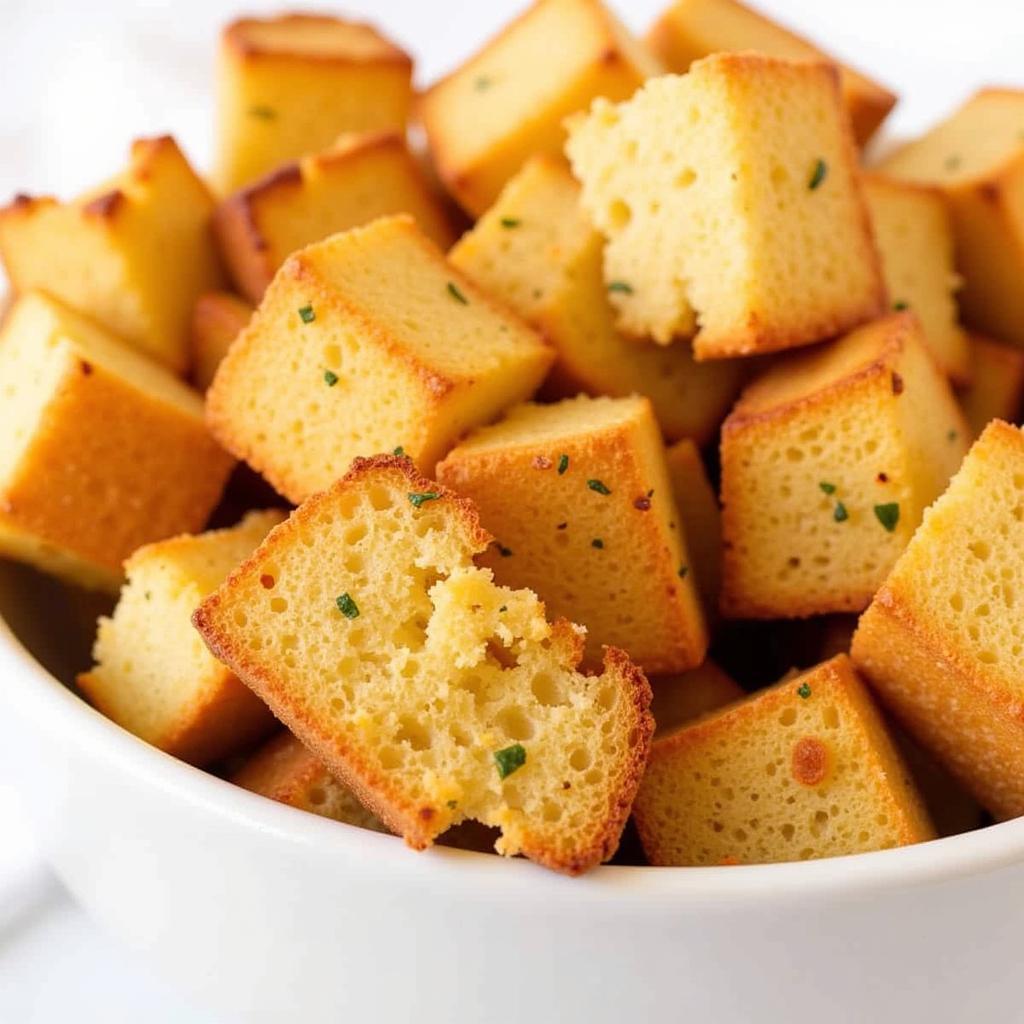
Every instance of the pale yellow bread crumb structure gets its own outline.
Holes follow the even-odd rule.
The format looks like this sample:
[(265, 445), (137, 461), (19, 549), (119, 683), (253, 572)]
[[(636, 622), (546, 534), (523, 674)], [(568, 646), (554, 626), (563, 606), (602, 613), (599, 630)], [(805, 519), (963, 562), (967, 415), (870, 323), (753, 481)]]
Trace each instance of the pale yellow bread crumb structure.
[(623, 652), (608, 648), (600, 676), (577, 672), (584, 642), (579, 629), (562, 620), (550, 625), (535, 594), (496, 586), (489, 572), (471, 563), (491, 542), (471, 504), (416, 473), (411, 460), (390, 455), (355, 462), (348, 475), (304, 504), (197, 610), (193, 620), (212, 650), (260, 695), (278, 716), (365, 805), (415, 848), (424, 849), (449, 827), (469, 818), (500, 828), (499, 853), (522, 854), (555, 870), (579, 874), (614, 852), (646, 760), (652, 726), (649, 683)]
[(127, 170), (66, 204), (51, 197), (19, 196), (0, 212), (0, 255), (11, 284), (18, 293), (39, 288), (96, 321), (130, 345), (180, 374), (187, 370), (190, 314), (198, 294), (221, 287), (224, 280), (211, 230), (214, 201), (203, 181), (197, 176), (172, 138), (165, 136), (134, 141)]
[(266, 18), (241, 18), (228, 25), (222, 33), (217, 66), (217, 108), (218, 130), (215, 181), (220, 194), (227, 194), (253, 182), (286, 162), (328, 148), (341, 133), (386, 130), (404, 132), (412, 103), (412, 58), (369, 25), (318, 14), (286, 13)]
[(228, 449), (246, 461), (292, 502), (299, 503), (345, 473), (353, 458), (401, 448), (427, 473), (467, 429), (495, 418), (503, 409), (534, 394), (554, 356), (538, 334), (452, 267), (406, 214), (332, 236), (292, 255), (279, 270), (251, 322), (226, 356), (207, 395), (207, 418), (214, 433)]
[(196, 388), (205, 392), (210, 386), (218, 368), (231, 345), (251, 319), (253, 307), (243, 299), (229, 292), (215, 291), (200, 295), (193, 308), (191, 328), (191, 380)]
[(189, 763), (204, 765), (238, 753), (271, 733), (276, 722), (265, 704), (210, 654), (190, 620), (195, 609), (285, 516), (281, 511), (251, 512), (238, 526), (194, 535), (182, 535), (145, 546), (134, 552), (125, 565), (127, 578), (112, 616), (100, 618), (93, 654), (95, 667), (77, 677), (77, 685), (88, 700), (108, 717), (143, 740)]
[(1024, 550), (1024, 436), (1019, 429), (997, 420), (990, 424), (971, 449), (945, 493), (926, 513), (924, 521), (861, 619), (851, 650), (855, 662), (896, 718), (997, 818), (1024, 815), (1024, 683), (1020, 671), (1024, 633), (1018, 602), (1023, 586), (1020, 551)]
[(916, 314), (922, 326), (929, 351), (943, 372), (956, 383), (966, 383), (970, 377), (970, 355), (966, 335), (959, 324), (955, 294), (961, 283), (955, 269), (952, 227), (945, 198), (939, 189), (872, 174), (864, 177), (864, 189), (887, 288), (893, 309), (910, 309)]
[(689, 556), (689, 563), (708, 618), (713, 620), (717, 615), (721, 585), (722, 541), (721, 512), (716, 495), (709, 481), (700, 452), (692, 440), (683, 439), (666, 450), (665, 457), (669, 478)]
[(655, 720), (655, 737), (660, 736), (702, 716), (745, 697), (745, 691), (711, 659), (707, 659), (700, 665), (679, 675), (658, 677), (650, 679), (653, 695), (651, 710)]
[(958, 299), (964, 319), (969, 327), (1024, 347), (1024, 221), (1024, 90), (988, 88), (977, 91), (964, 105), (922, 137), (903, 146), (879, 165), (881, 171), (890, 176), (941, 187), (949, 204), (956, 243), (957, 266), (965, 282)]
[(602, 644), (622, 647), (648, 673), (677, 672), (698, 665), (704, 658), (707, 636), (700, 603), (689, 568), (689, 556), (665, 465), (664, 450), (649, 401), (641, 397), (615, 399), (580, 397), (549, 405), (528, 404), (513, 409), (504, 420), (473, 433), (437, 466), (437, 480), (473, 501), (486, 528), (497, 540), (477, 561), (492, 570), (499, 583), (535, 590), (553, 615), (572, 618), (586, 627), (590, 658), (599, 654)]
[(960, 404), (970, 429), (970, 436), (975, 439), (994, 418), (1011, 422), (1018, 421), (1024, 408), (1024, 352), (1019, 347), (1006, 345), (975, 333), (969, 333), (968, 338), (971, 360), (971, 384), (959, 393)]
[(646, 78), (663, 72), (661, 64), (638, 42), (600, 0), (538, 0), (465, 63), (430, 88), (421, 99), (420, 110), (432, 155), (442, 181), (467, 212), (478, 217), (493, 203), (506, 181), (535, 153), (560, 154), (565, 136), (563, 120), (601, 95), (614, 100), (627, 99)]
[(582, 205), (605, 238), (604, 275), (620, 330), (664, 344), (691, 334), (697, 359), (732, 357), (786, 349), (832, 337), (883, 312), (885, 291), (857, 172), (857, 157), (832, 64), (787, 62), (748, 52), (702, 58), (685, 76), (667, 75), (649, 82), (627, 103), (596, 100), (587, 115), (574, 118), (565, 151), (582, 186)]
[(201, 529), (217, 502), (234, 461), (211, 438), (204, 424), (201, 397), (163, 368), (116, 340), (90, 321), (40, 293), (29, 292), (17, 299), (0, 333), (0, 539), (0, 553), (81, 585), (116, 591), (122, 579), (122, 561), (143, 544), (181, 532)]
[(739, 389), (744, 366), (737, 361), (697, 364), (688, 345), (661, 346), (637, 343), (619, 334), (603, 280), (602, 264), (604, 240), (585, 217), (579, 203), (579, 187), (562, 160), (545, 154), (531, 158), (505, 186), (498, 200), (448, 254), (451, 262), (492, 294), (506, 302), (544, 335), (556, 352), (556, 360), (542, 390), (545, 398), (563, 398), (580, 394), (622, 396), (641, 393), (650, 399), (662, 430), (670, 440), (688, 436), (703, 444), (713, 437)]
[(438, 196), (432, 190), (418, 161), (410, 154), (403, 134), (393, 131), (346, 134), (329, 148), (281, 166), (256, 182), (226, 198), (217, 208), (214, 224), (223, 257), (238, 289), (251, 301), (258, 304), (277, 269), (292, 252), (335, 233), (365, 224), (379, 217), (403, 212), (412, 215), (426, 235), (444, 250), (454, 241), (452, 228)]
[(646, 36), (647, 45), (661, 60), (668, 71), (685, 73), (694, 61), (717, 52), (755, 51), (779, 58), (798, 60), (832, 61), (838, 64), (842, 96), (850, 117), (857, 142), (864, 146), (895, 104), (897, 97), (886, 88), (851, 68), (841, 64), (807, 40), (736, 0), (676, 0), (657, 19)]
[(910, 539), (928, 505), (942, 492), (966, 451), (969, 432), (948, 384), (928, 354), (919, 324), (911, 312), (892, 314), (825, 346), (781, 360), (748, 387), (723, 427), (721, 448), (724, 561), (721, 607), (726, 616), (742, 618), (784, 618), (864, 609)]
[(655, 740), (634, 808), (634, 818), (647, 857), (654, 866), (686, 866), (783, 862), (831, 857), (902, 846), (934, 838), (934, 831), (921, 801), (874, 705), (846, 655), (842, 655)]

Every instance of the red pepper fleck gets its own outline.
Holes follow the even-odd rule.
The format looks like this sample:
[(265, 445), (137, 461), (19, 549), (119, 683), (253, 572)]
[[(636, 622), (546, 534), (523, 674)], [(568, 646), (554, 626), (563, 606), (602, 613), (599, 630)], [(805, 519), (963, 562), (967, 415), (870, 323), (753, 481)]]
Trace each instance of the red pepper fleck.
[(551, 460), (545, 456), (541, 455), (538, 455), (533, 458), (532, 462), (533, 468), (543, 470), (550, 469), (553, 464)]
[(884, 472), (879, 472), (876, 478), (877, 482), (882, 483), (888, 482), (888, 475)]
[(639, 497), (633, 503), (635, 508), (641, 511), (648, 511), (651, 507), (651, 502), (649, 498), (645, 497)]
[(260, 584), (266, 589), (270, 589), (274, 587), (275, 582), (274, 577), (268, 574), (262, 574), (260, 577)]
[(900, 374), (893, 372), (891, 378), (892, 393), (898, 396), (903, 392), (904, 388), (903, 380)]

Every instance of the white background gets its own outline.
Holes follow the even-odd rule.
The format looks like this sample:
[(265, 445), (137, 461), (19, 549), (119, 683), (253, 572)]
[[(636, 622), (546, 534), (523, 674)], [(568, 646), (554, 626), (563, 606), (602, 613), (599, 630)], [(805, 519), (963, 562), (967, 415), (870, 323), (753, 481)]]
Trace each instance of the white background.
[[(69, 195), (119, 170), (133, 136), (171, 132), (202, 169), (207, 165), (213, 135), (211, 100), (212, 64), (217, 28), (234, 13), (278, 10), (279, 4), (256, 0), (241, 5), (219, 0), (178, 0), (170, 2), (0, 0), (1, 63), (5, 102), (0, 110), (0, 203), (17, 191)], [(44, 873), (32, 869), (32, 841), (19, 826), (10, 791), (0, 779), (0, 1022), (14, 1024), (119, 1024), (144, 1020), (149, 1024), (205, 1024), (209, 1020), (189, 1007), (103, 936), (68, 901)], [(888, 126), (895, 135), (916, 132), (957, 104), (966, 93), (983, 84), (1024, 85), (1024, 3), (1017, 0), (760, 0), (762, 8), (819, 40), (902, 95)], [(461, 59), (523, 4), (508, 0), (353, 0), (342, 7), (302, 0), (300, 8), (342, 10), (376, 22), (416, 57), (418, 83), (425, 84)], [(633, 28), (644, 29), (667, 0), (620, 0), (618, 10)], [(17, 901), (27, 910), (15, 916)]]

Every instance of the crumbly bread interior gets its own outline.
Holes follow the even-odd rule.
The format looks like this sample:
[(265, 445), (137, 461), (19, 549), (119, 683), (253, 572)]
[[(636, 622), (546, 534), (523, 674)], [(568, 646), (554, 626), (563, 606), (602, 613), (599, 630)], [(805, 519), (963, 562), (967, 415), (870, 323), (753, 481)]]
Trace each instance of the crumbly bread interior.
[(328, 491), (308, 501), (197, 611), (194, 620), (210, 647), (265, 699), (278, 716), (382, 819), (416, 848), (424, 848), (449, 827), (469, 817), (502, 829), (499, 852), (524, 855), (559, 870), (576, 873), (608, 857), (615, 848), (643, 764), (651, 728), (648, 683), (623, 653), (609, 648), (601, 676), (576, 672), (583, 642), (578, 629), (562, 621), (550, 626), (534, 593), (495, 586), (490, 573), (470, 563), (489, 541), (469, 504), (415, 473), (409, 459), (379, 457), (356, 462), (349, 474)]

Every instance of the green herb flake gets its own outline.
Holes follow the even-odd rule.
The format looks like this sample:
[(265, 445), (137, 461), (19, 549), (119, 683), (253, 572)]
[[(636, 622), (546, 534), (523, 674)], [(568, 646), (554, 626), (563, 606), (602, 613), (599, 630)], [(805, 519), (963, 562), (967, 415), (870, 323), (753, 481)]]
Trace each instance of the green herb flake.
[(271, 107), (264, 105), (254, 105), (248, 109), (249, 116), (263, 120), (272, 120), (276, 118), (276, 111)]
[(954, 172), (961, 166), (962, 160), (961, 156), (957, 154), (951, 154), (946, 159), (944, 164), (945, 168), (948, 172)]
[(837, 500), (833, 513), (834, 522), (845, 522), (849, 517), (848, 512), (843, 502)]
[(474, 89), (477, 91), (484, 91), (490, 88), (493, 83), (493, 79), (485, 75), (479, 75), (474, 82)]
[(958, 432), (954, 429), (950, 429), (947, 433), (947, 441), (951, 443), (955, 441), (958, 436)]
[(604, 541), (600, 538), (594, 538), (591, 542), (591, 546), (596, 549), (603, 550), (604, 548)]
[(909, 307), (909, 303), (904, 300), (898, 300), (893, 303), (892, 309), (895, 311), (906, 311)]
[(151, 592), (149, 591), (145, 591), (144, 596), (146, 601), (150, 601), (151, 599)]
[(499, 607), (498, 612), (501, 613), (507, 612), (508, 608), (507, 605), (503, 605)]
[(328, 387), (333, 387), (337, 384), (339, 379), (338, 375), (329, 369), (326, 369), (323, 376), (324, 380)]
[(307, 324), (315, 321), (316, 315), (311, 303), (299, 308), (298, 313), (303, 323)]
[(612, 281), (607, 284), (607, 291), (611, 293), (633, 294), (633, 289), (631, 285), (624, 281)]
[(358, 606), (349, 593), (346, 592), (336, 598), (336, 604), (339, 611), (349, 620), (359, 617), (360, 612)]
[(831, 495), (835, 493), (836, 489), (836, 485), (825, 481), (819, 482), (819, 487), (822, 492), (827, 495)]
[(500, 779), (504, 780), (526, 764), (527, 756), (526, 751), (520, 742), (494, 752), (494, 758)]
[(680, 579), (685, 579), (689, 572), (689, 567), (686, 565), (681, 565), (678, 571), (678, 575)]
[(501, 226), (506, 229), (513, 229), (519, 227), (521, 224), (521, 219), (510, 217), (501, 217), (500, 222)]
[(458, 801), (454, 799), (449, 799), (446, 803), (447, 808), (451, 810), (455, 810), (458, 805)]
[(569, 466), (569, 456), (566, 454), (561, 454), (558, 461), (557, 469), (558, 475), (563, 475), (567, 470)]
[(822, 183), (825, 179), (827, 174), (827, 165), (823, 159), (819, 158), (815, 164), (808, 182), (808, 189), (812, 191), (816, 190)]
[(874, 514), (883, 527), (889, 532), (893, 532), (899, 520), (900, 509), (897, 502), (874, 505)]
[(437, 499), (441, 496), (439, 492), (410, 492), (407, 494), (409, 502), (417, 509), (421, 508), (424, 503)]
[(606, 496), (610, 495), (612, 492), (601, 480), (595, 479), (587, 479), (587, 487), (591, 490), (599, 494)]
[(812, 692), (810, 685), (806, 682), (804, 682), (796, 690), (797, 694), (803, 699), (807, 699), (811, 696)]
[(450, 280), (447, 284), (447, 289), (449, 293), (455, 300), (464, 305), (468, 305), (469, 303), (466, 297), (455, 283)]
[(400, 457), (404, 457), (406, 453), (403, 446), (399, 445), (393, 449), (393, 455)]

